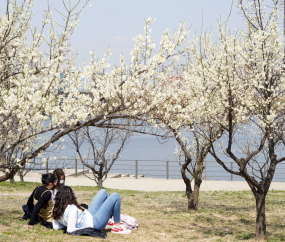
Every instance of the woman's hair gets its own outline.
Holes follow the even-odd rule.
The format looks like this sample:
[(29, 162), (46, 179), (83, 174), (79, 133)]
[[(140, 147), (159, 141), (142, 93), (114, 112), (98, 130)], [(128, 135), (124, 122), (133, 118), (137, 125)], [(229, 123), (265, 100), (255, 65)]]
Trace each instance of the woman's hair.
[(65, 178), (65, 174), (64, 171), (60, 168), (58, 168), (54, 170), (53, 173), (58, 179), (59, 180), (61, 179), (59, 178), (63, 175)]
[(74, 205), (76, 206), (83, 211), (83, 210), (79, 205), (76, 200), (74, 194), (72, 190), (69, 186), (62, 186), (57, 193), (55, 199), (55, 203), (53, 208), (52, 217), (53, 219), (58, 220), (63, 214), (68, 204), (69, 205)]
[(54, 183), (57, 179), (57, 178), (54, 174), (50, 173), (46, 173), (48, 174), (42, 174), (42, 184), (45, 186), (49, 184), (50, 183)]

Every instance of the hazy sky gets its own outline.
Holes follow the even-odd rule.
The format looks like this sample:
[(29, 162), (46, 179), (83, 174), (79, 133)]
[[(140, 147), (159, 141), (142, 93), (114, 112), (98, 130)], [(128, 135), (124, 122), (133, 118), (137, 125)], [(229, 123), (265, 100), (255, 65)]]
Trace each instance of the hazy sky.
[[(103, 57), (106, 47), (110, 46), (112, 54), (111, 63), (118, 63), (119, 57), (121, 53), (125, 56), (126, 63), (129, 63), (130, 52), (134, 45), (133, 38), (142, 31), (144, 24), (144, 18), (152, 17), (157, 19), (152, 27), (152, 35), (157, 46), (159, 43), (160, 37), (165, 28), (169, 28), (170, 31), (177, 29), (181, 21), (185, 21), (189, 28), (192, 24), (191, 31), (191, 36), (196, 30), (201, 33), (202, 15), (203, 11), (203, 30), (212, 27), (214, 30), (217, 23), (217, 19), (221, 18), (223, 22), (229, 16), (232, 0), (134, 0), (100, 0), (102, 1), (91, 0), (92, 6), (86, 8), (81, 16), (78, 26), (71, 40), (71, 45), (74, 50), (78, 52), (78, 57), (76, 62), (79, 63), (84, 59), (89, 61), (89, 51), (94, 50), (97, 57)], [(35, 13), (39, 11), (33, 19), (33, 24), (40, 26), (41, 20), (41, 12), (47, 5), (45, 0), (35, 0), (36, 5), (33, 11)], [(234, 0), (233, 8), (229, 23), (230, 28), (238, 28), (242, 25), (241, 16), (237, 13), (236, 0)], [(53, 7), (63, 12), (62, 1), (58, 0), (49, 0)], [(54, 11), (53, 19), (62, 22), (60, 15)], [(5, 8), (5, 0), (0, 1), (1, 13)], [(72, 3), (76, 3), (76, 0), (71, 0)]]

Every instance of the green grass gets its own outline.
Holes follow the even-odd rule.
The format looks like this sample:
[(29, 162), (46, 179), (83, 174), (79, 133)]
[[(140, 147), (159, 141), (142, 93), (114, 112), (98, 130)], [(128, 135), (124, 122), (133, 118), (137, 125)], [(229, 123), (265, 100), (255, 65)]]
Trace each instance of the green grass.
[[(127, 214), (136, 218), (139, 224), (139, 229), (130, 235), (114, 235), (107, 230), (108, 237), (105, 241), (254, 241), (255, 231), (255, 202), (253, 196), (250, 191), (236, 192), (226, 192), (222, 191), (208, 192), (200, 192), (199, 207), (197, 212), (187, 211), (187, 201), (184, 192), (148, 192), (121, 190), (107, 189), (108, 193), (117, 192), (121, 195), (122, 201), (122, 213)], [(38, 184), (29, 182), (25, 183), (16, 182), (12, 187), (7, 181), (0, 183), (0, 191), (2, 198), (0, 201), (0, 241), (102, 241), (98, 238), (84, 237), (74, 237), (64, 234), (60, 231), (49, 230), (37, 225), (33, 228), (24, 228), (24, 225), (28, 222), (21, 219), (23, 213), (21, 207), (27, 200), (31, 192)], [(272, 242), (285, 241), (285, 191), (270, 191), (267, 197), (266, 204), (267, 226), (267, 241)], [(98, 190), (97, 187), (77, 186), (73, 186), (79, 197), (79, 202), (89, 204)]]

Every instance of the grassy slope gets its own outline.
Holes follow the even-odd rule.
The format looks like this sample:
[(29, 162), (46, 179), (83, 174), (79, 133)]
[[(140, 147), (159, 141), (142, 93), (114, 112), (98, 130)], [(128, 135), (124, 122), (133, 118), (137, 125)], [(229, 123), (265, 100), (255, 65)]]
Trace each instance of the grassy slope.
[[(119, 192), (122, 198), (122, 213), (127, 214), (136, 218), (139, 224), (139, 230), (135, 231), (130, 235), (114, 235), (107, 230), (108, 237), (105, 241), (243, 241), (254, 241), (255, 223), (255, 206), (253, 197), (251, 192), (201, 192), (200, 199), (200, 209), (196, 212), (191, 212), (187, 211), (187, 201), (183, 192), (145, 192), (107, 189), (108, 193)], [(20, 218), (23, 214), (21, 207), (27, 200), (30, 194), (37, 184), (28, 182), (24, 183), (16, 183), (11, 187), (7, 181), (0, 184), (0, 193), (3, 197), (0, 201), (0, 241), (7, 241), (101, 241), (101, 239), (88, 237), (74, 237), (62, 234), (62, 231), (55, 231), (46, 229), (38, 225), (33, 228), (24, 228), (24, 225), (28, 223)], [(285, 192), (279, 191), (271, 191), (267, 197), (267, 231), (268, 241), (285, 241)], [(89, 204), (98, 189), (93, 187), (87, 187), (73, 187), (79, 195), (79, 202)]]

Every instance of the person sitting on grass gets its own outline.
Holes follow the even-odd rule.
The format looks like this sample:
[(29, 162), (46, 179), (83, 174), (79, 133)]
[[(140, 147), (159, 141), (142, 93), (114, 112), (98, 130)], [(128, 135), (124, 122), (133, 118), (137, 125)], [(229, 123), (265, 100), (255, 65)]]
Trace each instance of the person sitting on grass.
[(71, 233), (77, 230), (87, 228), (94, 228), (98, 230), (103, 230), (106, 226), (110, 217), (111, 213), (113, 213), (114, 219), (114, 223), (111, 230), (112, 233), (121, 234), (130, 234), (131, 230), (127, 229), (125, 226), (120, 224), (120, 213), (121, 199), (119, 193), (112, 193), (109, 197), (106, 190), (102, 189), (99, 191), (93, 199), (88, 209), (83, 209), (77, 202), (74, 196), (74, 194), (71, 188), (67, 186), (62, 186), (56, 195), (54, 207), (52, 212), (53, 226), (54, 229), (61, 229), (67, 226), (67, 233)]
[[(56, 194), (60, 188), (60, 187), (65, 186), (65, 175), (64, 171), (60, 168), (56, 168), (53, 172), (54, 176), (55, 174), (58, 180), (57, 185), (54, 189), (51, 190), (52, 196), (52, 200), (54, 204), (55, 202), (55, 198)], [(77, 194), (72, 187), (73, 194), (74, 192), (75, 199), (78, 199), (78, 195)], [(88, 209), (88, 205), (84, 204), (80, 204), (81, 207), (84, 208)]]
[[(54, 170), (53, 173), (57, 178), (58, 180), (57, 186), (52, 190), (51, 189), (53, 203), (55, 203), (55, 198), (56, 194), (60, 188), (60, 187), (65, 186), (66, 186), (65, 183), (65, 175), (64, 171), (60, 168), (58, 168)], [(74, 193), (75, 198), (78, 199), (78, 195), (75, 193), (74, 189), (72, 189)]]
[(57, 177), (53, 174), (49, 173), (47, 174), (43, 174), (42, 177), (42, 186), (37, 186), (33, 192), (28, 200), (27, 204), (31, 213), (31, 217), (29, 223), (26, 227), (33, 227), (36, 223), (41, 222), (48, 222), (52, 223), (52, 217), (51, 210), (52, 212), (53, 203), (51, 198), (51, 194), (50, 190), (54, 188), (57, 184)]

